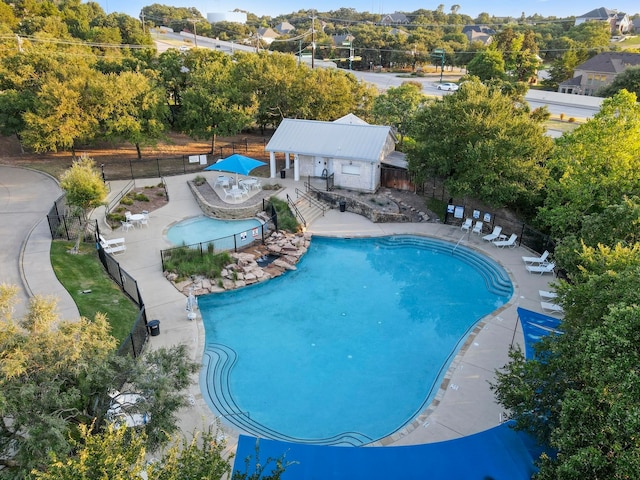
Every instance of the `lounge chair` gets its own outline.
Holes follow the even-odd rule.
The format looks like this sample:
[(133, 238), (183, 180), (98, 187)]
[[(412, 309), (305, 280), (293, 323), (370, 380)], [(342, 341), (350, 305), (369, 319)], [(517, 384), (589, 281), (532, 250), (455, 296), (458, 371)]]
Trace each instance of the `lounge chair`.
[(541, 256), (539, 257), (523, 256), (522, 259), (525, 264), (536, 265), (547, 263), (547, 259), (549, 255), (549, 251), (545, 250)]
[(552, 300), (558, 297), (557, 293), (543, 290), (539, 290), (539, 294), (542, 299), (545, 300)]
[(99, 239), (100, 243), (104, 244), (110, 247), (114, 246), (123, 245), (124, 245), (126, 239), (122, 237), (113, 239), (105, 239), (100, 233), (99, 235)]
[(558, 314), (563, 314), (564, 312), (563, 308), (561, 306), (554, 303), (541, 301), (541, 308), (545, 313)]
[(492, 232), (482, 237), (483, 240), (490, 241), (490, 242), (499, 239), (500, 235), (501, 235), (502, 227), (500, 226), (495, 226)]
[(120, 245), (112, 245), (110, 246), (102, 242), (100, 242), (100, 244), (102, 248), (106, 253), (110, 254), (115, 255), (119, 253), (123, 253), (126, 251), (126, 247), (124, 244)]
[(492, 242), (493, 245), (499, 248), (509, 247), (510, 248), (515, 248), (516, 246), (517, 235), (514, 233), (506, 240), (500, 240)]
[(555, 263), (543, 263), (545, 264), (537, 265), (526, 265), (526, 269), (531, 273), (538, 273), (541, 275), (545, 273), (554, 273)]
[(479, 235), (482, 233), (483, 226), (483, 222), (481, 221), (476, 221), (476, 222), (471, 232)]
[(461, 230), (468, 231), (471, 229), (473, 222), (474, 221), (470, 218), (467, 218), (463, 224), (461, 226)]

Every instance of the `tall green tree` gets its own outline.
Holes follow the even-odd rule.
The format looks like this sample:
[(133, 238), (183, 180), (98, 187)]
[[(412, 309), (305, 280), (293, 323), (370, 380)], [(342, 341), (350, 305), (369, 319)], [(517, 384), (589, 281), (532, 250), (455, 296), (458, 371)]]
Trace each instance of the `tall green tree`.
[(191, 63), (186, 65), (189, 70), (189, 83), (182, 95), (181, 124), (187, 133), (195, 138), (211, 139), (211, 152), (215, 152), (215, 142), (217, 135), (235, 135), (251, 123), (255, 109), (255, 102), (251, 93), (242, 91), (239, 85), (233, 81), (232, 70), (234, 66), (231, 57), (216, 51), (200, 52), (199, 48), (193, 55)]
[(422, 85), (406, 82), (398, 87), (390, 87), (385, 93), (378, 96), (374, 101), (372, 112), (375, 121), (380, 124), (394, 126), (397, 130), (400, 136), (399, 143), (402, 148), (404, 138), (409, 128), (414, 115), (418, 110), (426, 101), (426, 97), (421, 91)]
[(570, 133), (566, 133), (556, 141), (557, 147), (548, 163), (551, 175), (547, 185), (547, 197), (538, 214), (538, 220), (551, 231), (553, 235), (559, 237), (578, 232), (585, 215), (601, 212), (607, 206), (619, 203), (624, 195), (638, 195), (640, 191), (640, 110), (635, 94), (623, 91), (604, 101), (600, 111), (593, 118)]
[(505, 63), (501, 53), (497, 51), (489, 50), (478, 52), (468, 64), (467, 69), (468, 74), (478, 77), (482, 81), (494, 79), (502, 79), (505, 75)]
[(168, 109), (165, 102), (164, 93), (145, 75), (135, 72), (123, 72), (118, 75), (112, 74), (107, 77), (107, 81), (110, 85), (107, 103), (109, 110), (103, 122), (103, 134), (107, 139), (128, 141), (135, 145), (139, 159), (142, 158), (141, 145), (153, 145), (163, 134), (168, 116)]
[(538, 203), (547, 177), (545, 163), (553, 148), (552, 140), (546, 136), (541, 116), (530, 112), (523, 104), (520, 96), (512, 97), (503, 94), (500, 89), (485, 86), (476, 79), (465, 82), (455, 94), (443, 96), (442, 100), (427, 104), (416, 113), (410, 134), (416, 143), (408, 152), (409, 169), (421, 182), (432, 176), (444, 177), (446, 185), (452, 195), (461, 197), (472, 196), (497, 207), (510, 206), (516, 208), (526, 209)]

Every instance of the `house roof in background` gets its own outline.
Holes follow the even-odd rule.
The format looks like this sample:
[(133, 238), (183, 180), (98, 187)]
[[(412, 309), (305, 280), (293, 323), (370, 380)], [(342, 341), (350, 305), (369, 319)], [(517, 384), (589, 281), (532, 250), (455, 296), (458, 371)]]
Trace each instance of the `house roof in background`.
[(373, 163), (381, 160), (382, 154), (389, 135), (393, 135), (390, 127), (373, 125), (293, 119), (284, 119), (278, 127), (265, 148), (268, 152), (281, 152), (306, 155), (359, 160), (367, 160)]
[(636, 66), (640, 65), (640, 54), (636, 53), (622, 52), (603, 52), (577, 66), (575, 70), (581, 70), (594, 72), (609, 73), (617, 74), (623, 71), (630, 66)]
[(617, 16), (617, 11), (608, 9), (604, 7), (601, 7), (590, 11), (576, 18), (594, 19), (605, 20)]

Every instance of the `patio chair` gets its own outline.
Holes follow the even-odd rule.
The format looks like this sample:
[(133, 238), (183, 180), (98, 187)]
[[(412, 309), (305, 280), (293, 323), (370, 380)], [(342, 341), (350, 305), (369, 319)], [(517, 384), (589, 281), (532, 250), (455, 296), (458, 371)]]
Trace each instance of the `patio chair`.
[(234, 199), (234, 196), (230, 189), (226, 187), (222, 187), (223, 190), (225, 195), (224, 197), (225, 199), (229, 198)]
[(546, 264), (536, 265), (526, 265), (526, 269), (531, 273), (540, 273), (538, 274), (542, 275), (545, 273), (554, 273), (555, 263), (544, 263)]
[(494, 228), (492, 232), (482, 237), (483, 240), (489, 241), (493, 241), (498, 240), (501, 234), (502, 228), (501, 226), (494, 226)]
[(503, 240), (493, 241), (492, 244), (497, 247), (500, 248), (508, 247), (511, 248), (515, 248), (516, 246), (517, 235), (514, 232), (507, 240)]
[(473, 222), (473, 221), (471, 218), (467, 218), (463, 224), (461, 226), (461, 230), (465, 231), (469, 231), (471, 229)]
[(536, 265), (547, 263), (547, 259), (549, 255), (549, 251), (545, 250), (541, 256), (537, 257), (527, 256), (523, 256), (522, 259), (525, 264)]
[(121, 221), (121, 227), (124, 232), (128, 232), (130, 229), (134, 227), (134, 225), (128, 221)]
[(473, 233), (480, 235), (482, 232), (483, 226), (483, 222), (481, 221), (476, 221), (475, 225), (472, 230), (472, 234)]

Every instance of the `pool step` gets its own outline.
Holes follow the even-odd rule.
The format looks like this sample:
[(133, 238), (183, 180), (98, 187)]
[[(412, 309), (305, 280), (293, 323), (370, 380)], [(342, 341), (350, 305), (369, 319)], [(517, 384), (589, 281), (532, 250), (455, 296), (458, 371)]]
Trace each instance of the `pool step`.
[(449, 254), (474, 267), (482, 276), (489, 292), (496, 295), (510, 297), (513, 293), (513, 287), (510, 279), (503, 267), (488, 257), (479, 254), (463, 246), (430, 239), (426, 237), (408, 236), (395, 236), (393, 237), (382, 237), (379, 242), (387, 248), (395, 248), (412, 247), (445, 254)]
[(237, 361), (237, 352), (224, 344), (215, 344), (207, 344), (203, 357), (203, 370), (205, 394), (212, 400), (216, 409), (227, 423), (234, 425), (237, 429), (257, 437), (300, 443), (323, 445), (346, 446), (360, 446), (370, 443), (375, 440), (359, 432), (345, 432), (333, 437), (318, 439), (308, 439), (293, 437), (283, 434), (263, 425), (251, 418), (250, 412), (243, 412), (235, 402), (230, 389), (230, 382), (229, 378), (234, 365)]

